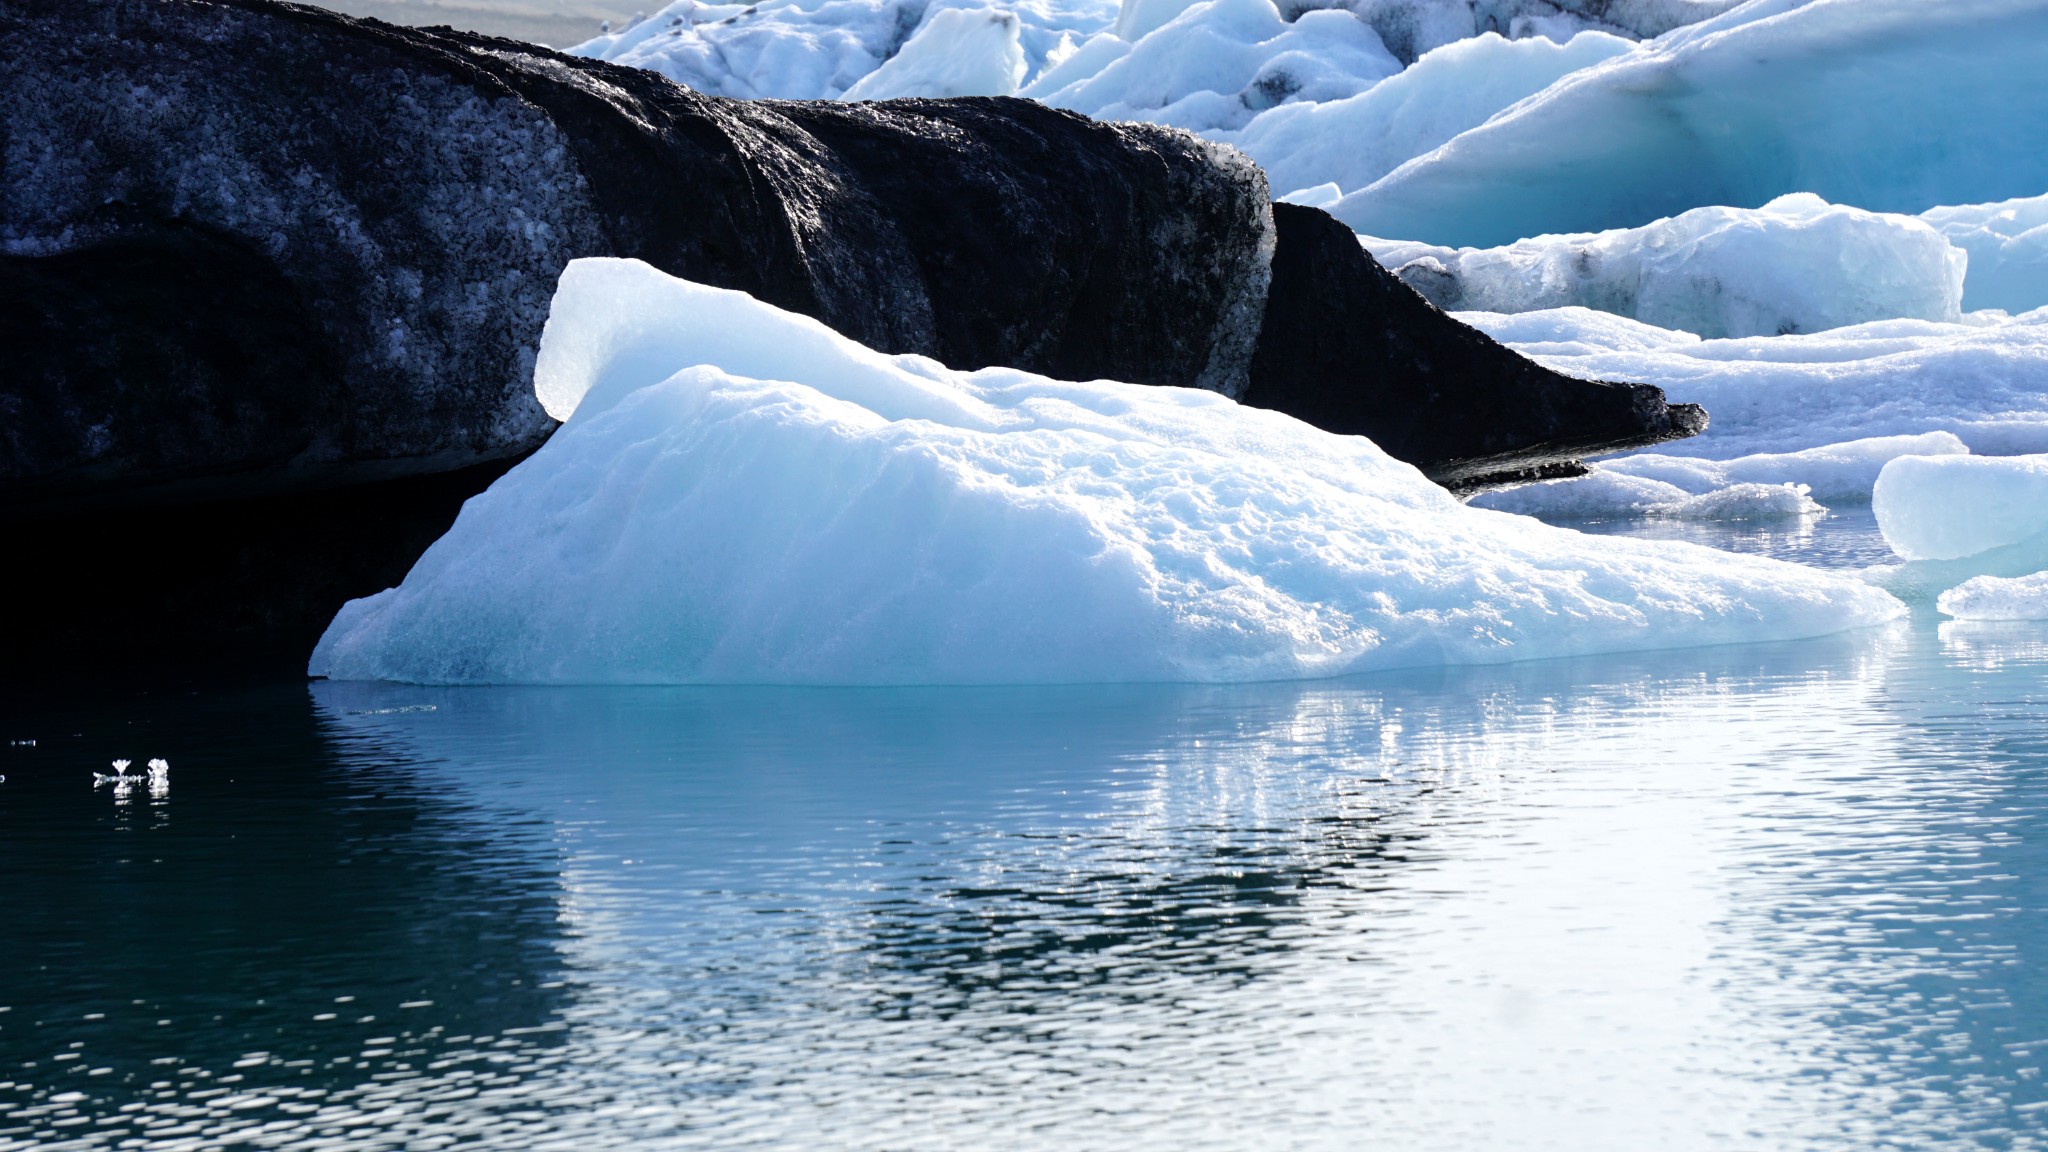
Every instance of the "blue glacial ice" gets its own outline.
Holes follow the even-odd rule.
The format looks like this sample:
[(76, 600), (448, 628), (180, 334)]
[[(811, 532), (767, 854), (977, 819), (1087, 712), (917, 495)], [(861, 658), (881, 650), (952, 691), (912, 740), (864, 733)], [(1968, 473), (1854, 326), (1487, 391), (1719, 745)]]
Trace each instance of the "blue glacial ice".
[(673, 279), (632, 260), (580, 260), (563, 274), (535, 372), (542, 404), (568, 421), (543, 448), (473, 500), (398, 588), (345, 605), (318, 644), (309, 671), (333, 678), (433, 682), (920, 683), (1279, 679), (1438, 663), (1469, 663), (1823, 634), (1881, 621), (1902, 610), (1888, 594), (1834, 574), (1681, 544), (1592, 538), (1516, 516), (1470, 508), (1361, 438), (1339, 436), (1203, 391), (1053, 380), (1003, 368), (960, 374), (921, 357), (888, 357), (743, 295)]
[(1968, 252), (1969, 273), (1962, 306), (1969, 310), (1994, 309), (2017, 313), (2048, 306), (2048, 194), (1984, 204), (1942, 206), (1923, 213), (1921, 219), (1942, 233), (1951, 243)]
[(1708, 409), (1713, 421), (1703, 436), (1662, 447), (1661, 452), (1725, 460), (1760, 453), (1784, 453), (1866, 439), (1948, 431), (1978, 454), (2004, 455), (2048, 450), (2048, 308), (2010, 318), (1999, 313), (1969, 313), (1957, 324), (1914, 320), (1882, 320), (1808, 335), (1711, 340), (1580, 307), (1515, 314), (1464, 312), (1457, 317), (1555, 369), (1584, 377), (1647, 381)]
[(1701, 207), (1637, 228), (1586, 234), (1538, 236), (1491, 249), (1455, 249), (1409, 241), (1364, 239), (1377, 259), (1446, 310), (1516, 313), (1571, 306), (1583, 306), (1712, 339), (1808, 333), (1878, 320), (1903, 318), (1950, 322), (1960, 320), (1969, 258), (1934, 226), (1919, 218), (1832, 205), (1808, 193), (1793, 193), (1754, 209)]
[[(1301, 191), (1317, 185), (1335, 186), (1325, 199), (1365, 187), (1412, 158), (1429, 152), (1571, 73), (1633, 49), (1634, 41), (1602, 32), (1583, 32), (1562, 44), (1540, 36), (1511, 41), (1493, 33), (1456, 41), (1430, 51), (1407, 68), (1356, 95), (1341, 99), (1291, 100), (1254, 116), (1241, 130), (1210, 132), (1212, 137), (1240, 148), (1266, 168), (1273, 190), (1302, 200)], [(1065, 106), (1091, 111), (1079, 101)]]
[(1335, 204), (1331, 211), (1363, 233), (1456, 246), (1492, 247), (1530, 236), (1632, 227), (1703, 205), (1759, 205), (1789, 192), (1812, 192), (1836, 203), (1898, 213), (2040, 195), (2048, 186), (2048, 151), (2039, 147), (2036, 126), (2048, 120), (2048, 87), (2037, 80), (2048, 53), (2048, 8), (2039, 0), (1755, 0), (1580, 71)]

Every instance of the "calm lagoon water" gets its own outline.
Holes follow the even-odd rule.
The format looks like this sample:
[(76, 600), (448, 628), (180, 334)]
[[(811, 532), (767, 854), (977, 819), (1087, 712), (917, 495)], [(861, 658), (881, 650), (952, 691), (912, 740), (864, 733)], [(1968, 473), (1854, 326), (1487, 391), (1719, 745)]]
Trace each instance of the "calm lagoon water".
[[(2048, 1146), (2048, 626), (1965, 626), (1923, 614), (1897, 627), (1813, 642), (1280, 685), (1000, 690), (435, 689), (322, 683), (191, 694), (57, 694), (5, 701), (0, 762), (0, 1148), (865, 1148), (1932, 1149)], [(1804, 532), (1634, 526), (1843, 565), (1882, 556), (1866, 510)], [(169, 790), (93, 788), (89, 774), (115, 756), (172, 761)]]

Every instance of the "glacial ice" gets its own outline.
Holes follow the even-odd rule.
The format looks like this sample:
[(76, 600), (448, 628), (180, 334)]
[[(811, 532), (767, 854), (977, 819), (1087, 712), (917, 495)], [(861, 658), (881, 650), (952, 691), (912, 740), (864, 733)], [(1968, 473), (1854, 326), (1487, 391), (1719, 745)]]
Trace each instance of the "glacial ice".
[(1816, 515), (1833, 505), (1869, 502), (1878, 475), (1887, 463), (1902, 456), (1966, 455), (1968, 448), (1951, 432), (1934, 432), (1917, 435), (1877, 437), (1786, 453), (1763, 453), (1723, 460), (1646, 452), (1593, 463), (1588, 474), (1481, 493), (1470, 502), (1477, 506), (1553, 519), (1601, 519), (1627, 516), (1658, 515), (1692, 519), (1764, 519)]
[(1024, 91), (1050, 105), (1109, 120), (1140, 120), (1197, 130), (1227, 130), (1245, 126), (1256, 114), (1289, 102), (1335, 100), (1356, 95), (1402, 70), (1369, 26), (1344, 10), (1308, 11), (1289, 23), (1271, 0), (1204, 0), (1142, 38), (1094, 74), (1053, 89), (1043, 81)]
[(1753, 0), (1735, 10), (1684, 28), (1577, 73), (1338, 202), (1331, 211), (1362, 233), (1456, 246), (1493, 247), (1525, 237), (1630, 227), (1704, 205), (1754, 205), (1797, 190), (1871, 210), (1905, 213), (2040, 194), (2048, 187), (2048, 154), (2026, 127), (2048, 121), (2048, 86), (2037, 81), (2048, 47), (2048, 11), (2039, 0)]
[(1028, 66), (1020, 39), (1020, 23), (1012, 12), (990, 9), (979, 10), (947, 9), (935, 11), (898, 52), (843, 92), (842, 100), (877, 100), (911, 96), (952, 97), (1008, 95), (1016, 92)]
[(1952, 456), (1906, 456), (1885, 465), (1874, 488), (1873, 508), (1887, 544), (1900, 556), (1913, 561), (1957, 560), (2048, 539), (2048, 454), (2010, 457)]
[(2048, 620), (2048, 570), (2020, 577), (1978, 576), (1940, 594), (1937, 601), (1938, 611), (1956, 618), (1971, 620)]
[[(741, 98), (824, 99), (840, 97), (922, 38), (925, 42), (910, 59), (855, 98), (907, 95), (939, 96), (971, 79), (972, 94), (1011, 94), (1024, 77), (1042, 71), (1048, 60), (1109, 25), (1117, 11), (1114, 0), (1032, 0), (1003, 4), (982, 0), (768, 0), (757, 3), (702, 3), (697, 0), (674, 0), (650, 17), (575, 47), (578, 54), (654, 70), (681, 84), (707, 94)], [(1013, 34), (1023, 65), (1001, 89), (984, 81), (1012, 76), (1009, 37)], [(960, 49), (970, 58), (956, 67), (941, 57)], [(956, 11), (980, 18), (984, 23), (945, 14)]]
[(1959, 324), (1899, 319), (1860, 324), (1811, 335), (1709, 340), (1578, 306), (1512, 315), (1462, 311), (1457, 317), (1554, 369), (1589, 378), (1643, 381), (1665, 388), (1673, 398), (1702, 404), (1712, 419), (1702, 436), (1661, 447), (1664, 453), (1724, 459), (1760, 453), (1781, 453), (1877, 437), (1949, 431), (1974, 453), (1996, 455), (2048, 451), (2048, 309), (2009, 318), (1997, 313), (1966, 314)]
[(1831, 205), (1811, 194), (1795, 192), (1755, 209), (1702, 207), (1637, 228), (1589, 234), (1541, 236), (1490, 249), (1451, 249), (1417, 242), (1363, 238), (1373, 256), (1441, 307), (1506, 314), (1578, 305), (1713, 339), (1815, 332), (1876, 320), (1907, 318), (1949, 322), (1960, 320), (1967, 257), (1931, 225), (1916, 218)]
[(1480, 662), (1822, 634), (1892, 618), (1902, 606), (1867, 583), (1797, 566), (1667, 542), (1597, 539), (1514, 516), (1467, 507), (1376, 447), (1197, 390), (1055, 381), (1003, 368), (961, 374), (922, 357), (888, 357), (741, 294), (674, 280), (637, 261), (577, 260), (563, 273), (535, 373), (543, 404), (569, 420), (542, 449), (471, 501), (397, 588), (345, 605), (318, 644), (309, 671), (332, 678), (459, 682), (672, 682), (921, 683), (1298, 678), (1419, 664)]
[(2048, 195), (1985, 204), (1941, 206), (1923, 213), (1920, 218), (1941, 232), (1951, 243), (1968, 252), (1969, 272), (1962, 306), (1970, 310), (1997, 309), (2015, 313), (2048, 306)]
[(1470, 502), (1473, 506), (1550, 520), (1588, 520), (1646, 516), (1691, 520), (1736, 521), (1773, 520), (1824, 516), (1828, 510), (1812, 499), (1806, 486), (1788, 483), (1736, 483), (1695, 493), (1665, 481), (1622, 471), (1596, 468), (1583, 477), (1539, 482), (1481, 493)]
[(1266, 168), (1272, 188), (1284, 192), (1328, 183), (1345, 192), (1366, 187), (1411, 158), (1426, 153), (1570, 73), (1633, 49), (1633, 41), (1609, 34), (1588, 31), (1561, 44), (1539, 36), (1511, 41), (1493, 33), (1456, 41), (1427, 53), (1406, 69), (1353, 97), (1319, 102), (1293, 101), (1261, 113), (1240, 131), (1211, 133), (1216, 139), (1237, 146)]

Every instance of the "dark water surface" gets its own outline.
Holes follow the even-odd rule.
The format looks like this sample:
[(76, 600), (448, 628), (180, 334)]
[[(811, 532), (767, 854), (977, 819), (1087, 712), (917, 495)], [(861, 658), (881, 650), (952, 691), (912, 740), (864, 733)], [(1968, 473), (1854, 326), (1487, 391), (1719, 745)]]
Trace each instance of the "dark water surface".
[[(1901, 626), (1819, 641), (1282, 685), (1002, 690), (446, 689), (319, 684), (193, 694), (51, 693), (0, 704), (0, 752), (0, 1148), (501, 1148), (2038, 1148), (2048, 1130), (2048, 626), (1964, 626), (1922, 615)], [(1843, 565), (1882, 557), (1865, 511), (1804, 531), (1631, 526)], [(111, 758), (171, 760), (168, 790), (91, 785)]]

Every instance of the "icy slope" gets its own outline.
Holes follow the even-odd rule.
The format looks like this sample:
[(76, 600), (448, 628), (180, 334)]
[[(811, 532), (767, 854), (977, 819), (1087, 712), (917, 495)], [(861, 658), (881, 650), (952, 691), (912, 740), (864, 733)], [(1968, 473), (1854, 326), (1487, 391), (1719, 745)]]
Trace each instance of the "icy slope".
[(1887, 619), (1901, 610), (1884, 592), (1814, 570), (1687, 546), (1588, 538), (1521, 518), (1467, 508), (1373, 446), (1200, 391), (1056, 381), (1004, 369), (958, 374), (922, 358), (884, 356), (743, 295), (676, 281), (634, 261), (598, 260), (571, 264), (556, 297), (536, 374), (543, 404), (571, 419), (546, 446), (471, 503), (398, 588), (346, 606), (311, 660), (314, 675), (447, 682), (709, 682), (908, 683), (1292, 678), (1413, 664), (1476, 662), (1825, 633)]
[[(991, 0), (785, 0), (720, 4), (675, 0), (646, 19), (573, 48), (572, 53), (653, 70), (699, 92), (743, 98), (809, 99), (1011, 94), (1025, 77), (1043, 72), (1049, 58), (1071, 52), (1075, 42), (1107, 28), (1118, 12), (1115, 0), (1027, 0), (1021, 3), (996, 3)], [(906, 50), (912, 56), (855, 95), (848, 91)], [(963, 71), (1001, 84), (975, 83), (973, 93), (958, 92)], [(956, 53), (969, 57), (956, 63), (944, 59)], [(999, 56), (1001, 68), (987, 66)]]
[(1960, 319), (1967, 258), (1934, 227), (1918, 218), (1839, 207), (1803, 192), (1778, 198), (1756, 210), (1705, 206), (1642, 227), (1589, 234), (1540, 236), (1502, 247), (1453, 249), (1406, 241), (1364, 239), (1375, 258), (1446, 310), (1515, 313), (1577, 305), (1711, 338), (1809, 333), (1876, 320), (1905, 318), (1952, 322)]
[(1091, 76), (1066, 81), (1077, 68), (1059, 69), (1024, 93), (1098, 119), (1147, 121), (1198, 130), (1227, 130), (1245, 127), (1256, 114), (1287, 102), (1336, 100), (1357, 95), (1402, 69), (1370, 27), (1343, 10), (1310, 11), (1289, 22), (1271, 0), (1205, 0), (1139, 40)]
[(1587, 475), (1480, 493), (1470, 502), (1477, 506), (1555, 519), (1584, 519), (1642, 515), (1660, 515), (1702, 519), (1745, 519), (1817, 514), (1829, 506), (1870, 501), (1877, 477), (1890, 461), (1906, 456), (1965, 455), (1969, 449), (1950, 432), (1870, 438), (1786, 453), (1761, 453), (1723, 461), (1655, 453), (1641, 453), (1595, 463)]
[(2017, 313), (2048, 305), (2048, 194), (1985, 204), (1935, 207), (1920, 217), (1969, 254), (1969, 270), (1963, 305), (1967, 309), (1999, 309)]
[(1713, 416), (1706, 433), (1661, 451), (1725, 459), (1757, 453), (1790, 452), (1873, 437), (1951, 431), (1975, 453), (1996, 454), (2048, 450), (2048, 309), (2008, 319), (1980, 312), (1957, 324), (1891, 319), (1809, 335), (1712, 340), (1582, 308), (1573, 307), (1511, 315), (1464, 311), (1457, 317), (1551, 368), (1585, 378), (1643, 380), (1704, 406)]
[(2048, 50), (2048, 3), (2043, 0), (1755, 0), (1732, 12), (1683, 29), (1577, 74), (1337, 203), (1332, 212), (1364, 233), (1463, 246), (1494, 246), (1528, 236), (1630, 227), (1706, 204), (1754, 205), (1795, 190), (1872, 210), (1917, 213), (1941, 204), (1971, 204), (2048, 190), (2048, 151), (2039, 147), (2037, 126), (2048, 119), (2048, 86), (2038, 81)]
[[(1429, 52), (1400, 73), (1353, 97), (1316, 102), (1296, 99), (1258, 114), (1241, 131), (1212, 133), (1215, 138), (1239, 147), (1265, 167), (1275, 193), (1293, 193), (1318, 185), (1335, 185), (1326, 198), (1367, 186), (1411, 158), (1430, 151), (1570, 73), (1634, 48), (1633, 42), (1613, 35), (1590, 31), (1562, 43), (1539, 37), (1511, 41), (1493, 33), (1457, 41)], [(1076, 95), (1047, 95), (1050, 103), (1076, 99)]]

